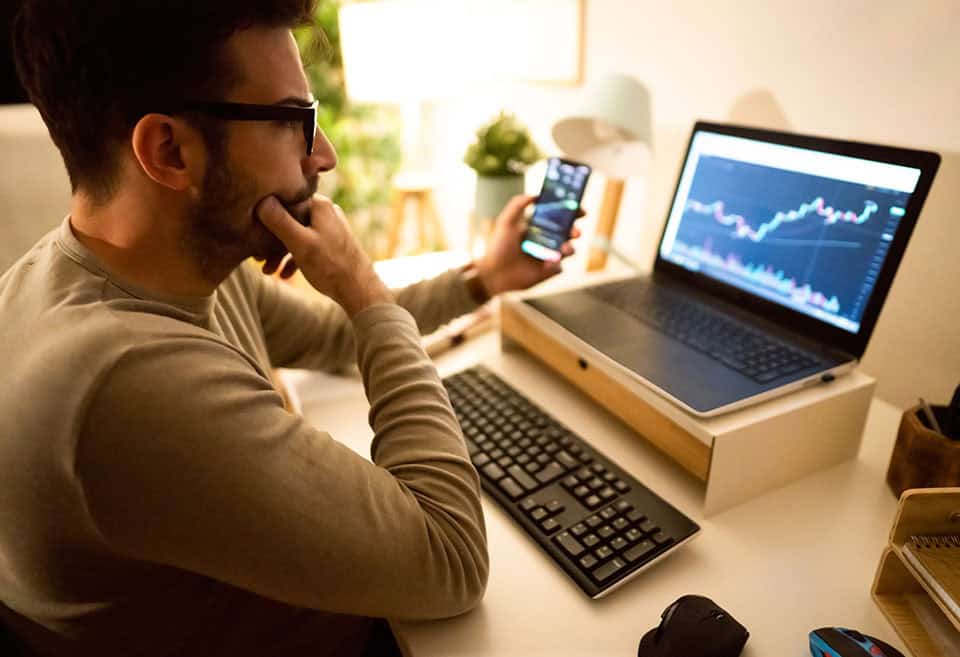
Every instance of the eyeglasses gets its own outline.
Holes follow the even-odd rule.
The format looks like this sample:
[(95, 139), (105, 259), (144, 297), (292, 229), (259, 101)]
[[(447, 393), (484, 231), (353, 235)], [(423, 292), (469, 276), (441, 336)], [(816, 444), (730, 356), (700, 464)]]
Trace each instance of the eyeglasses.
[(297, 121), (301, 123), (306, 146), (306, 155), (312, 155), (317, 126), (317, 117), (319, 101), (314, 101), (310, 106), (300, 107), (285, 105), (269, 105), (223, 102), (198, 102), (190, 103), (180, 107), (177, 111), (198, 111), (225, 120), (248, 121)]

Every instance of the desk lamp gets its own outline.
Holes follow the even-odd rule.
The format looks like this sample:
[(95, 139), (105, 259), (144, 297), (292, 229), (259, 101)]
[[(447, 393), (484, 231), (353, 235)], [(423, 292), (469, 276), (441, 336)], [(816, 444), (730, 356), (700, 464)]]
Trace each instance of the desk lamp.
[(606, 263), (607, 255), (612, 249), (611, 242), (626, 178), (645, 175), (649, 167), (651, 146), (651, 121), (650, 96), (645, 86), (630, 76), (616, 74), (601, 79), (596, 83), (588, 86), (581, 107), (572, 114), (557, 121), (553, 126), (552, 135), (558, 147), (572, 159), (585, 163), (606, 177), (606, 181), (594, 240), (591, 247), (587, 265), (587, 271), (602, 269)]

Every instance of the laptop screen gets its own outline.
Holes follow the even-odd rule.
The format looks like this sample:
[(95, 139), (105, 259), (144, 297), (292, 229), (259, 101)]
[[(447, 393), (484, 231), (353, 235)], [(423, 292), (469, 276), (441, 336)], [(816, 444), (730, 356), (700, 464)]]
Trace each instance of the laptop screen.
[(660, 258), (854, 334), (859, 332), (864, 314), (912, 194), (917, 189), (921, 168), (699, 129), (693, 135), (660, 246)]

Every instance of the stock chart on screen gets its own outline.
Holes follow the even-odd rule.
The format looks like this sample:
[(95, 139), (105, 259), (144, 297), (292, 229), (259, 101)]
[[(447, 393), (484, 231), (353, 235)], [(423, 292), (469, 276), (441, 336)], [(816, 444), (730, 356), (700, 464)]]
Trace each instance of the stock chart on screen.
[(907, 184), (898, 189), (869, 184), (862, 175), (830, 177), (816, 174), (816, 164), (787, 168), (700, 152), (680, 188), (661, 254), (669, 260), (855, 333), (913, 188)]

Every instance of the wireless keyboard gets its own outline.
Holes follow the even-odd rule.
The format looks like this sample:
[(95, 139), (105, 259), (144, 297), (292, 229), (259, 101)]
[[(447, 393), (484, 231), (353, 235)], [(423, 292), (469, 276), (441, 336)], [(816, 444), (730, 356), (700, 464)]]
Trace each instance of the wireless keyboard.
[(591, 598), (600, 598), (695, 535), (699, 526), (650, 490), (483, 366), (476, 366), (443, 379), (464, 434), (471, 459), (478, 470), (484, 490), (513, 517), (522, 528)]

